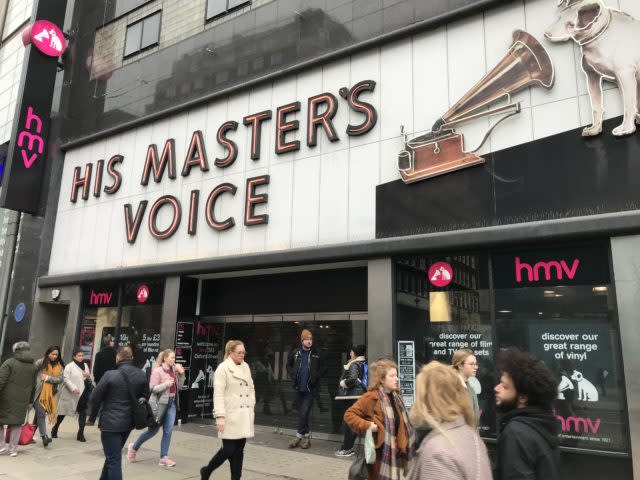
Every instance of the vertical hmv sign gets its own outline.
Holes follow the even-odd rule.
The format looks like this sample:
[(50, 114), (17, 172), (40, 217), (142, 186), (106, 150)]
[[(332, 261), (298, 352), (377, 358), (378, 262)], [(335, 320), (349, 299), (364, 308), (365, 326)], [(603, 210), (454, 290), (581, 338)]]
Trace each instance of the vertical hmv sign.
[(43, 177), (46, 169), (48, 136), (49, 131), (52, 100), (59, 56), (64, 52), (67, 43), (61, 29), (63, 25), (67, 0), (38, 0), (31, 23), (23, 33), (23, 40), (26, 50), (21, 82), (22, 88), (18, 98), (0, 194), (0, 207), (35, 214), (38, 210)]

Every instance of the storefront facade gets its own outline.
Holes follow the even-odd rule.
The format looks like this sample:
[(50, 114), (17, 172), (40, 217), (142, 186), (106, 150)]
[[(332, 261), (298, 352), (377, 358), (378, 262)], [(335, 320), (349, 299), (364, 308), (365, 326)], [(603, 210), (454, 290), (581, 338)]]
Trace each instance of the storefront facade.
[[(257, 423), (287, 434), (295, 425), (295, 406), (285, 363), (303, 328), (310, 328), (327, 365), (312, 422), (319, 436), (339, 433), (342, 406), (334, 400), (340, 371), (352, 344), (367, 344), (370, 359), (389, 354), (400, 360), (403, 394), (412, 401), (414, 374), (430, 359), (449, 361), (453, 350), (466, 346), (475, 350), (481, 363), (476, 384), (482, 407), (481, 433), (491, 447), (497, 431), (493, 394), (499, 350), (516, 345), (543, 359), (559, 378), (557, 417), (562, 432), (563, 472), (573, 478), (640, 477), (635, 450), (639, 449), (637, 363), (632, 352), (640, 338), (635, 318), (638, 279), (640, 142), (635, 134), (619, 138), (611, 135), (623, 112), (618, 88), (604, 90), (605, 122), (601, 135), (583, 139), (582, 128), (592, 122), (592, 103), (574, 45), (544, 41), (545, 31), (559, 15), (554, 2), (462, 2), (449, 12), (444, 4), (421, 13), (413, 0), (389, 8), (372, 1), (366, 13), (357, 2), (326, 2), (296, 13), (323, 25), (327, 36), (306, 64), (290, 48), (304, 36), (305, 23), (276, 0), (250, 4), (226, 22), (218, 18), (195, 37), (121, 64), (110, 72), (88, 72), (84, 89), (67, 92), (76, 101), (90, 89), (100, 108), (69, 127), (48, 274), (39, 278), (38, 298), (45, 299), (57, 288), (75, 305), (67, 319), (63, 351), (79, 344), (93, 357), (107, 333), (133, 347), (141, 369), (149, 365), (159, 348), (172, 347), (187, 370), (183, 420), (198, 421), (211, 416), (212, 375), (227, 339), (244, 339), (258, 394)], [(241, 50), (258, 77), (241, 81), (240, 61), (214, 84), (223, 67), (203, 61), (203, 45), (215, 53), (215, 31), (239, 27), (242, 18), (261, 18), (276, 9), (272, 27), (255, 26), (247, 38), (264, 39), (269, 27), (279, 40), (264, 51)], [(512, 103), (505, 122), (484, 116), (486, 97)], [(131, 80), (154, 64), (158, 69), (145, 88)], [(323, 57), (325, 41), (341, 43), (342, 51)], [(295, 20), (298, 41), (283, 35)], [(190, 101), (198, 88), (209, 97)], [(153, 2), (166, 15), (169, 2)], [(616, 4), (632, 15), (636, 5)], [(458, 125), (460, 112), (473, 116)], [(365, 21), (373, 31), (356, 30)]]

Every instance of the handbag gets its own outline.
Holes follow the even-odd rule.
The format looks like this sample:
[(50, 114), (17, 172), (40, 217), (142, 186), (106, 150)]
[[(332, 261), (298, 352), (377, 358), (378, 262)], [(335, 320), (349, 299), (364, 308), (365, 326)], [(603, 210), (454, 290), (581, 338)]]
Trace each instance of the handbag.
[(356, 459), (351, 466), (348, 473), (348, 480), (366, 480), (368, 477), (368, 468), (365, 457), (361, 456)]
[[(36, 425), (28, 422), (29, 410), (27, 411), (25, 422), (21, 427), (20, 437), (19, 438), (18, 445), (24, 446), (30, 444), (32, 440), (36, 430)], [(5, 443), (10, 443), (10, 430), (11, 429), (7, 428), (5, 434)]]
[(140, 430), (149, 427), (155, 426), (155, 420), (147, 399), (143, 397), (136, 399), (130, 384), (129, 380), (123, 371), (119, 370), (126, 384), (133, 407), (132, 416), (135, 430)]
[(149, 405), (151, 409), (155, 424), (160, 425), (162, 424), (168, 408), (168, 404), (163, 404), (159, 402), (160, 395), (156, 394), (151, 394), (149, 401)]

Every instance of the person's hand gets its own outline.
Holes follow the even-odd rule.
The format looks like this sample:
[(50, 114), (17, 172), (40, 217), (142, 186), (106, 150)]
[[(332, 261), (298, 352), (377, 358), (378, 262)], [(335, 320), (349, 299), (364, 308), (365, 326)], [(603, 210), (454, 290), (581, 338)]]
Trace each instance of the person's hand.
[(86, 378), (90, 377), (91, 374), (89, 372), (85, 371), (83, 371), (83, 377)]
[(43, 374), (41, 376), (41, 380), (44, 381), (46, 381), (47, 375)]
[(371, 431), (374, 433), (378, 431), (378, 425), (373, 422), (371, 422), (370, 427)]
[(175, 368), (176, 372), (180, 375), (183, 375), (185, 371), (184, 367), (182, 365), (178, 364), (176, 364)]
[(218, 433), (222, 433), (224, 432), (225, 424), (225, 418), (223, 417), (217, 417), (216, 420), (216, 425)]
[(95, 419), (88, 419), (85, 424), (87, 426), (94, 426), (95, 424)]
[(73, 391), (74, 394), (76, 395), (80, 395), (80, 390), (79, 388), (75, 388)]

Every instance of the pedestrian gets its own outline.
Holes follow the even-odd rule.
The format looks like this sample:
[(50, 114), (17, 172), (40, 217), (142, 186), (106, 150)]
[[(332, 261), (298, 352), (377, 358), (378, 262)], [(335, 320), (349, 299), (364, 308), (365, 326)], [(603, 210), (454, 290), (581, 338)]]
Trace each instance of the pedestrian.
[(16, 457), (18, 444), (22, 427), (26, 417), (28, 408), (33, 398), (35, 388), (37, 368), (34, 363), (34, 358), (27, 342), (21, 341), (12, 345), (13, 357), (5, 361), (0, 367), (0, 426), (8, 425), (9, 440), (8, 446), (5, 442), (4, 431), (0, 428), (1, 435), (0, 442), (0, 453), (8, 452), (10, 457)]
[(211, 459), (208, 464), (200, 469), (201, 480), (208, 480), (214, 470), (228, 460), (230, 464), (231, 480), (237, 480), (241, 478), (246, 439), (254, 437), (254, 410), (256, 401), (254, 384), (249, 366), (244, 360), (246, 353), (245, 344), (239, 340), (231, 340), (226, 343), (225, 350), (225, 359), (217, 368), (214, 375), (214, 414), (218, 435), (222, 442), (222, 446)]
[(116, 352), (114, 346), (114, 340), (112, 336), (108, 334), (103, 340), (103, 348), (96, 354), (93, 366), (93, 375), (96, 385), (100, 381), (102, 377), (107, 371), (112, 370), (116, 367)]
[(150, 404), (155, 405), (163, 414), (159, 416), (157, 425), (150, 427), (138, 437), (134, 443), (130, 443), (127, 450), (127, 457), (130, 462), (136, 462), (136, 455), (142, 444), (154, 436), (159, 430), (161, 423), (163, 430), (161, 445), (159, 466), (173, 467), (176, 463), (168, 457), (168, 453), (170, 445), (172, 432), (179, 407), (178, 393), (184, 384), (185, 378), (185, 369), (180, 365), (175, 363), (175, 352), (170, 349), (165, 349), (158, 354), (156, 365), (151, 374), (149, 384), (151, 396)]
[[(359, 396), (365, 393), (367, 388), (365, 377), (366, 365), (366, 349), (365, 345), (358, 345), (351, 348), (349, 361), (344, 365), (339, 382), (340, 390), (340, 394), (348, 397)], [(343, 433), (343, 440), (341, 448), (334, 454), (339, 457), (348, 457), (354, 455), (355, 452), (353, 448), (357, 436), (343, 419), (342, 423)], [(354, 404), (356, 400), (344, 400), (344, 405), (345, 409)]]
[(502, 353), (499, 361), (500, 382), (495, 388), (495, 394), (497, 409), (502, 415), (499, 428), (494, 476), (497, 480), (559, 480), (559, 457), (558, 436), (559, 424), (553, 413), (554, 401), (557, 396), (557, 381), (551, 371), (539, 360), (527, 353), (511, 347)]
[(134, 425), (133, 418), (133, 407), (129, 387), (136, 399), (149, 397), (149, 391), (147, 379), (145, 372), (133, 365), (133, 353), (131, 347), (125, 346), (118, 349), (116, 356), (116, 369), (105, 372), (88, 399), (92, 408), (87, 425), (93, 425), (98, 413), (102, 409), (100, 416), (99, 427), (101, 431), (101, 441), (105, 457), (104, 465), (101, 473), (100, 480), (122, 480), (121, 458), (122, 450)]
[(319, 353), (313, 347), (313, 339), (312, 334), (307, 328), (301, 331), (301, 346), (295, 349), (288, 358), (287, 367), (296, 395), (296, 401), (298, 408), (298, 423), (296, 436), (289, 443), (290, 448), (300, 447), (307, 450), (310, 446), (310, 432), (309, 419), (314, 400), (318, 393), (319, 382), (324, 370), (324, 363)]
[(399, 480), (406, 472), (408, 465), (410, 448), (413, 443), (414, 431), (402, 398), (399, 394), (398, 383), (397, 365), (392, 359), (380, 359), (372, 364), (369, 369), (369, 382), (368, 391), (359, 398), (345, 413), (344, 419), (349, 427), (358, 435), (364, 435), (370, 428), (373, 434), (376, 453), (375, 464), (369, 465), (368, 480)]
[(470, 378), (476, 376), (478, 369), (478, 364), (477, 359), (473, 351), (469, 349), (460, 349), (453, 354), (452, 361), (452, 366), (458, 375), (468, 395), (472, 405), (474, 415), (476, 420), (476, 424), (478, 423), (480, 415), (478, 398), (476, 393), (470, 382)]
[(76, 347), (73, 351), (71, 362), (65, 366), (63, 374), (63, 382), (60, 389), (57, 412), (57, 420), (51, 431), (52, 438), (58, 438), (58, 430), (60, 425), (66, 416), (78, 417), (78, 431), (76, 439), (81, 442), (86, 442), (84, 435), (84, 429), (86, 424), (88, 396), (90, 395), (93, 385), (90, 370), (88, 366), (84, 361), (84, 352), (80, 347)]
[(51, 346), (46, 351), (44, 356), (36, 361), (36, 365), (38, 369), (38, 373), (36, 377), (36, 387), (33, 404), (35, 412), (36, 421), (42, 441), (43, 447), (47, 447), (51, 443), (51, 439), (47, 434), (46, 423), (48, 419), (53, 426), (56, 422), (57, 403), (59, 386), (63, 381), (64, 363), (60, 356), (60, 347), (56, 346)]
[(436, 361), (432, 361), (424, 367), (416, 379), (416, 397), (410, 413), (410, 418), (416, 429), (416, 441), (411, 469), (406, 480), (456, 480), (460, 479), (491, 480), (492, 476), (490, 464), (486, 448), (476, 431), (477, 419), (467, 392), (458, 375), (448, 366)]

